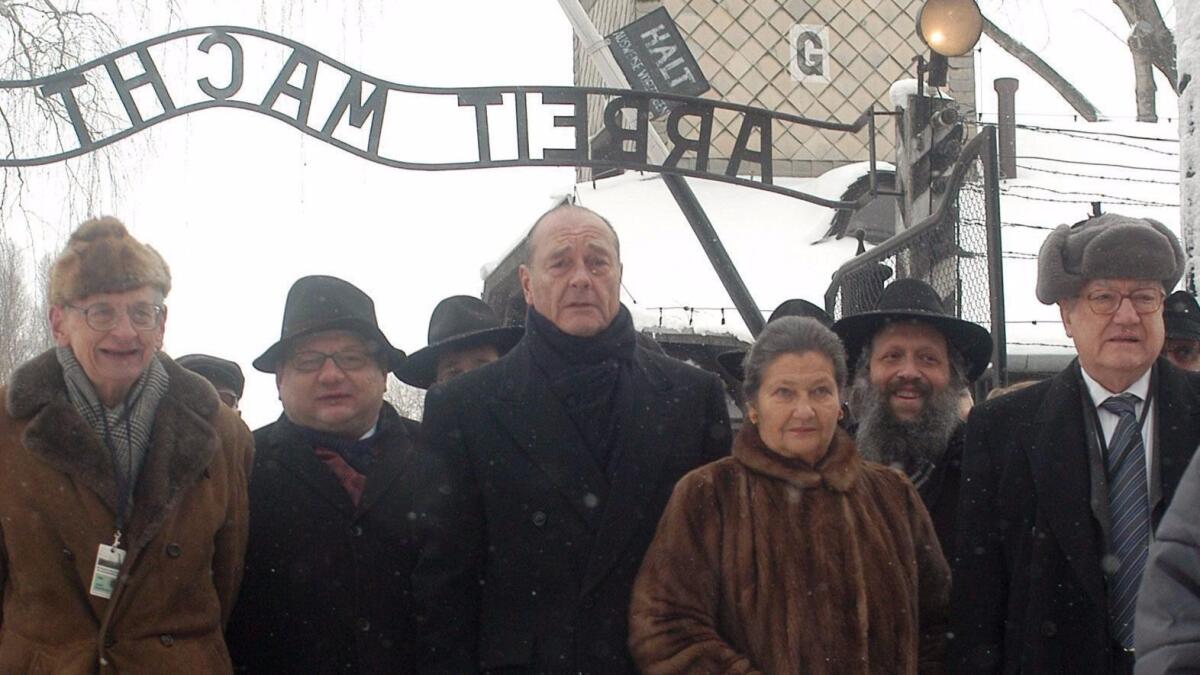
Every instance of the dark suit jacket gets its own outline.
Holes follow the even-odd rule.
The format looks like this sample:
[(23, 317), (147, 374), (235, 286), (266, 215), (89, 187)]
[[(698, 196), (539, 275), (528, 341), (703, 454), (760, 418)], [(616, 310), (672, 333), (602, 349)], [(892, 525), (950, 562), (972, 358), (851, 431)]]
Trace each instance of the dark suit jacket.
[(357, 510), (341, 485), (285, 416), (254, 432), (256, 449), (249, 489), (250, 529), (244, 584), (228, 631), (230, 648), (236, 668), (249, 673), (356, 673), (399, 674), (413, 672), (415, 647), (410, 577), (417, 553), (411, 537), (412, 488), (409, 473), (417, 431), (416, 423), (403, 419), (386, 402), (381, 413), (390, 431), (378, 442), (385, 444), (369, 469), (361, 502)]
[(627, 648), (627, 615), (633, 580), (675, 483), (688, 471), (728, 454), (731, 440), (724, 392), (716, 375), (638, 347), (632, 375), (633, 413), (619, 434), (610, 471), (598, 468), (558, 400), (545, 385), (524, 341), (499, 361), (459, 377), (428, 392), (418, 458), (418, 518), (425, 538), (414, 578), (424, 671), (460, 674), (480, 671), (617, 673), (634, 672)]
[[(958, 553), (955, 560), (950, 653), (952, 673), (1086, 673), (1100, 675), (1112, 672), (1106, 582), (1101, 563), (1106, 551), (1105, 537), (1092, 509), (1090, 471), (1082, 395), (1086, 390), (1076, 362), (1052, 379), (977, 406), (968, 421), (959, 512)], [(1158, 484), (1149, 486), (1151, 495), (1159, 495), (1152, 511), (1152, 524), (1156, 526), (1200, 440), (1200, 375), (1183, 372), (1159, 358), (1154, 431)]]

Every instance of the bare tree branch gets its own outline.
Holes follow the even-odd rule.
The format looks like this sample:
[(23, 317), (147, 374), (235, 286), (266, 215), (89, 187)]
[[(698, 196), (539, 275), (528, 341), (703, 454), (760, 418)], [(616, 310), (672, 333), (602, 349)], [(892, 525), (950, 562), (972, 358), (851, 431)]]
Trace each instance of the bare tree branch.
[(983, 32), (999, 46), (1020, 61), (1050, 85), (1070, 105), (1085, 119), (1090, 122), (1096, 122), (1101, 116), (1100, 111), (1076, 88), (1051, 66), (1034, 52), (984, 17), (983, 22)]
[[(1176, 58), (1176, 46), (1173, 33), (1166, 25), (1156, 0), (1112, 0), (1120, 9), (1131, 29), (1131, 40), (1138, 39), (1137, 49), (1145, 54), (1155, 69), (1162, 73), (1177, 93), (1179, 80)], [(1134, 55), (1136, 71), (1138, 57)], [(1136, 48), (1131, 44), (1131, 52)]]

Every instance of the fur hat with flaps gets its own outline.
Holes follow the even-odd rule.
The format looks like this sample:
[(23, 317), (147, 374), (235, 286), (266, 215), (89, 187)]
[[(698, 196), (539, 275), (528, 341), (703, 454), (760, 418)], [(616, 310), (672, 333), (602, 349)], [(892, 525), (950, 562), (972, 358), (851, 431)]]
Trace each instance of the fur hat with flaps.
[(1113, 214), (1103, 214), (1072, 225), (1061, 225), (1048, 236), (1039, 251), (1036, 296), (1043, 304), (1053, 304), (1064, 298), (1076, 297), (1089, 280), (1113, 279), (1159, 280), (1168, 293), (1182, 277), (1185, 262), (1183, 250), (1176, 236), (1159, 221), (1146, 218), (1134, 218)]
[(170, 271), (162, 256), (153, 248), (134, 239), (118, 219), (107, 216), (84, 221), (72, 234), (65, 249), (55, 261), (50, 271), (49, 288), (49, 300), (52, 305), (60, 306), (99, 293), (118, 293), (146, 286), (159, 290), (165, 298), (171, 287)]

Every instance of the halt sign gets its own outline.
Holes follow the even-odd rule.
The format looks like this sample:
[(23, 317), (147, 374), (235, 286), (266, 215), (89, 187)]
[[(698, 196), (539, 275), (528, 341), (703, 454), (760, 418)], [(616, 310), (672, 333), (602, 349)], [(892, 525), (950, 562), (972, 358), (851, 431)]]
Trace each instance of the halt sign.
[[(634, 90), (690, 96), (698, 96), (709, 90), (710, 86), (674, 22), (665, 8), (661, 7), (607, 36), (609, 47), (630, 85)], [(651, 107), (652, 117), (658, 117), (669, 112), (672, 101), (656, 98)]]

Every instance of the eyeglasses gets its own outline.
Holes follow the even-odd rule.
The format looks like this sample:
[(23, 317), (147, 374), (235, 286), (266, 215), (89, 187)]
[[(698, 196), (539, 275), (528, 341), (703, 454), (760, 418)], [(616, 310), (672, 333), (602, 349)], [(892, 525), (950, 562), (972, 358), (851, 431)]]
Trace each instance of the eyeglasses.
[(1128, 298), (1137, 314), (1149, 314), (1157, 311), (1163, 306), (1164, 292), (1150, 289), (1137, 290), (1130, 294), (1122, 294), (1114, 291), (1102, 290), (1091, 292), (1086, 297), (1089, 306), (1094, 313), (1102, 315), (1110, 315), (1117, 312), (1124, 299)]
[(317, 351), (302, 351), (294, 354), (290, 360), (291, 366), (297, 371), (303, 373), (312, 373), (321, 369), (327, 359), (332, 359), (337, 367), (345, 372), (358, 371), (373, 363), (375, 359), (373, 354), (361, 351), (344, 351), (333, 353), (325, 353)]
[[(117, 326), (120, 314), (117, 308), (111, 304), (102, 302), (93, 304), (85, 308), (73, 305), (65, 305), (83, 314), (86, 324), (95, 331), (109, 331)], [(136, 303), (125, 307), (125, 311), (129, 318), (131, 325), (137, 330), (146, 331), (160, 327), (164, 311), (164, 306), (148, 303)]]

